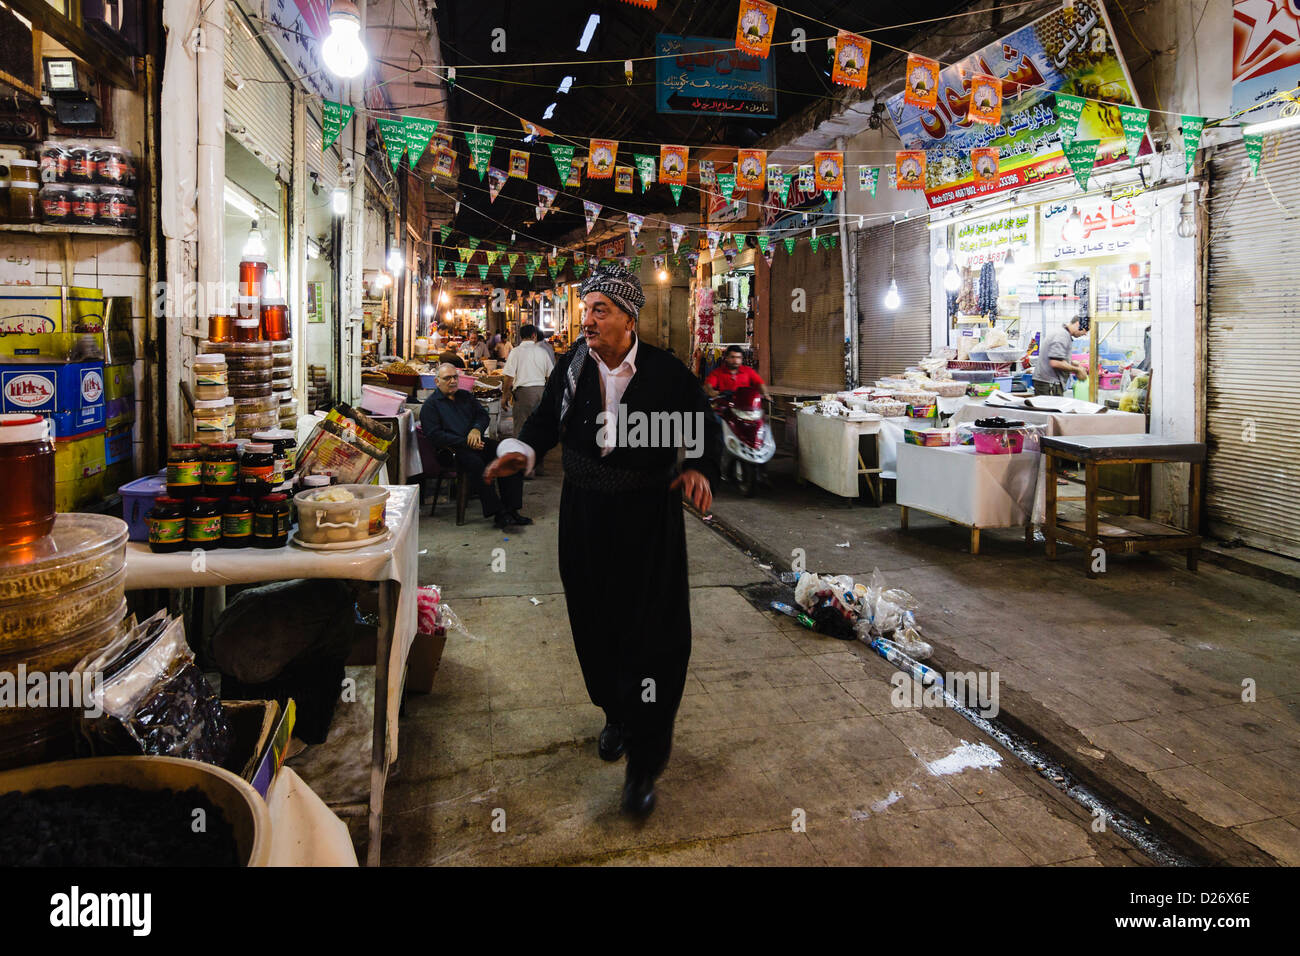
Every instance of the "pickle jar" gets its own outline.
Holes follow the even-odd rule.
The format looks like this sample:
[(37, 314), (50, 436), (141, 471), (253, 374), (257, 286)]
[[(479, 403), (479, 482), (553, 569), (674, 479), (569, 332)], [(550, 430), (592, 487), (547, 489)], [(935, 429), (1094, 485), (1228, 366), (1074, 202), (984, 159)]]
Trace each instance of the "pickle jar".
[(238, 487), (240, 457), (237, 444), (224, 442), (208, 444), (204, 449), (202, 471), (204, 495), (223, 498), (232, 494)]
[(222, 514), (221, 501), (213, 497), (194, 497), (189, 503), (186, 520), (186, 547), (212, 551), (222, 546)]
[[(239, 493), (257, 500), (270, 493), (274, 487), (283, 481), (283, 462), (277, 462), (273, 445), (268, 443), (248, 442), (244, 447), (239, 466)], [(281, 467), (277, 476), (277, 463)]]
[(252, 498), (240, 495), (232, 495), (224, 501), (222, 517), (222, 548), (235, 548), (250, 547), (254, 545), (253, 530), (254, 511)]
[(148, 541), (150, 550), (156, 553), (168, 553), (184, 550), (186, 546), (186, 531), (187, 519), (185, 502), (176, 498), (163, 496), (156, 499), (153, 506), (146, 514), (145, 518), (148, 531)]
[(186, 500), (196, 496), (201, 492), (202, 482), (202, 445), (197, 443), (172, 444), (168, 458), (166, 481), (168, 497)]
[(270, 549), (282, 547), (287, 544), (291, 522), (291, 512), (288, 496), (282, 493), (272, 493), (264, 496), (257, 501), (254, 512), (254, 538), (257, 547)]

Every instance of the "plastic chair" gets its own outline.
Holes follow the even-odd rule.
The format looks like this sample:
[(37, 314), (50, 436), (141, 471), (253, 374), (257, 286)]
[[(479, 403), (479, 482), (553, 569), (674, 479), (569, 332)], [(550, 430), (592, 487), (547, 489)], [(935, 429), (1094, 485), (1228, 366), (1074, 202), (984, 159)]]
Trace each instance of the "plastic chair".
[[(442, 481), (448, 479), (454, 483), (456, 500), (456, 525), (464, 525), (468, 501), (470, 481), (456, 467), (453, 456), (449, 450), (437, 450), (430, 439), (424, 436), (421, 425), (416, 423), (417, 444), (422, 464), (421, 487), (427, 479), (433, 479), (435, 483), (430, 515), (434, 515)], [(449, 490), (449, 501), (452, 494)]]

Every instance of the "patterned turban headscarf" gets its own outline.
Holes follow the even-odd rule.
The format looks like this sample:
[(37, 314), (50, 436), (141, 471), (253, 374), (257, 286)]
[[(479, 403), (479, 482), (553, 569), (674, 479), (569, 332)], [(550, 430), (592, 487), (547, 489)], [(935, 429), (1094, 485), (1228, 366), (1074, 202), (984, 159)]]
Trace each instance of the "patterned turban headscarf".
[(639, 311), (646, 301), (642, 286), (635, 274), (620, 266), (611, 265), (598, 269), (580, 285), (580, 295), (584, 297), (593, 292), (598, 292), (607, 296), (624, 311), (636, 320), (639, 316)]

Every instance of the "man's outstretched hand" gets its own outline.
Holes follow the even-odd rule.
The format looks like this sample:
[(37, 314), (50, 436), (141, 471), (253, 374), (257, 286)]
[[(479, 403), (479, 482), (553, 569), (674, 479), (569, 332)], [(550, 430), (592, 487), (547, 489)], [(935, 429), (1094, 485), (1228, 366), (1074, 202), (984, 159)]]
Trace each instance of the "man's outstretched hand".
[(523, 470), (527, 465), (527, 459), (524, 454), (517, 452), (511, 452), (500, 456), (488, 465), (484, 472), (483, 477), (485, 481), (491, 481), (498, 478), (511, 476)]
[(681, 487), (687, 498), (702, 514), (707, 514), (711, 508), (712, 500), (711, 486), (707, 478), (700, 471), (686, 470), (673, 483), (669, 488), (674, 489)]

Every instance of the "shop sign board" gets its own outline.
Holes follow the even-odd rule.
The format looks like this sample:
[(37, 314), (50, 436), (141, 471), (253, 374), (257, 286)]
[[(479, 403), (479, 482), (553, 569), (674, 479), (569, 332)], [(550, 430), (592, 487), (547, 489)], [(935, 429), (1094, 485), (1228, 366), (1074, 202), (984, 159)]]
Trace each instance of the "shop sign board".
[(996, 216), (964, 222), (956, 227), (956, 242), (954, 250), (954, 261), (959, 268), (978, 268), (987, 262), (1000, 263), (1004, 261), (1009, 251), (1015, 248), (1018, 256), (1022, 248), (1033, 256), (1036, 220), (1037, 216), (1033, 209), (1028, 208), (1008, 211)]
[[(1077, 0), (1069, 10), (1064, 5), (940, 72), (936, 107), (922, 108), (908, 104), (902, 91), (888, 101), (888, 109), (905, 149), (923, 149), (928, 153), (925, 194), (931, 209), (969, 200), (1073, 174), (1064, 156), (1055, 96), (1056, 91), (1089, 98), (1080, 118), (1076, 138), (1101, 140), (1096, 167), (1102, 169), (1127, 157), (1119, 105), (1139, 105), (1110, 22), (1099, 0)], [(977, 73), (1001, 78), (1004, 98), (1001, 122), (989, 126), (969, 120), (970, 84)], [(991, 183), (976, 185), (971, 166), (971, 149), (998, 148), (1001, 168)], [(1145, 137), (1140, 151), (1151, 151)]]
[(328, 0), (266, 0), (263, 15), (270, 25), (266, 33), (273, 38), (290, 67), (295, 71), (305, 84), (323, 97), (334, 100), (342, 100), (342, 86), (325, 67), (320, 55), (320, 44), (330, 31), (328, 18), (329, 10)]
[[(807, 226), (837, 225), (833, 201), (827, 198), (824, 192), (815, 188), (806, 189), (799, 185), (799, 176), (792, 178), (788, 193), (783, 201), (779, 192), (770, 191), (765, 194), (761, 216), (763, 230), (775, 239), (787, 232), (803, 232)], [(806, 225), (803, 220), (804, 214), (809, 218)]]
[(1235, 118), (1244, 123), (1257, 123), (1279, 117), (1286, 102), (1276, 98), (1278, 94), (1300, 87), (1300, 0), (1279, 0), (1271, 3), (1258, 0), (1235, 0), (1233, 8), (1233, 83), (1232, 110)]
[[(1066, 200), (1043, 204), (1040, 209), (1041, 257), (1043, 261), (1126, 254), (1150, 254), (1149, 234), (1153, 202), (1149, 193), (1122, 199), (1108, 199)], [(1071, 243), (1064, 236), (1065, 223), (1077, 208), (1083, 223), (1082, 239)]]
[(773, 57), (761, 58), (736, 49), (734, 39), (660, 34), (656, 36), (656, 108), (658, 113), (736, 115), (751, 118), (775, 119), (777, 115)]

